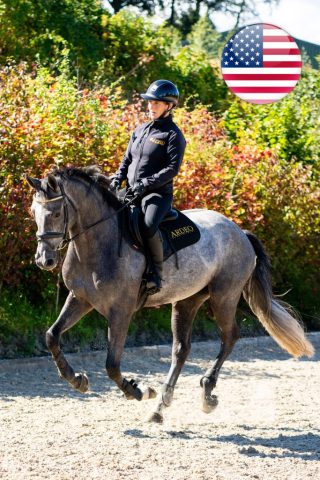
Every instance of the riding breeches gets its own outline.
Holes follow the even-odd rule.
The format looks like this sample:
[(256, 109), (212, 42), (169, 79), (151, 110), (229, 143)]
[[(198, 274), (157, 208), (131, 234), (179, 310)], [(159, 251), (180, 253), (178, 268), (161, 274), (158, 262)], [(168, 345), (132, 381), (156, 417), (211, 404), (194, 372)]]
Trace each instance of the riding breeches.
[(173, 196), (172, 194), (151, 192), (143, 197), (142, 199), (138, 199), (138, 205), (140, 206), (143, 213), (143, 234), (145, 238), (149, 238), (153, 237), (157, 230), (161, 222), (166, 214), (170, 209), (172, 204)]

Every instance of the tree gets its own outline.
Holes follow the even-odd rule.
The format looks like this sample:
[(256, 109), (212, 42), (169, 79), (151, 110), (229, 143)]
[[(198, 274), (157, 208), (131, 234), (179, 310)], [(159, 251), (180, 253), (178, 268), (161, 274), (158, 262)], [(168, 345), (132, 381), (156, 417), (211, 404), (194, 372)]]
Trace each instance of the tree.
[(103, 8), (98, 0), (0, 0), (0, 63), (5, 64), (8, 56), (14, 58), (17, 62), (21, 61), (33, 62), (38, 52), (43, 60), (51, 59), (53, 61), (60, 56), (61, 51), (67, 47), (70, 51), (71, 56), (75, 63), (79, 65), (83, 71), (90, 69), (103, 57), (103, 34), (102, 19), (107, 13)]
[[(192, 27), (200, 18), (200, 13), (201, 7), (206, 7), (208, 14), (219, 11), (220, 12), (232, 14), (235, 18), (235, 23), (234, 28), (238, 27), (241, 20), (243, 20), (246, 14), (258, 16), (256, 8), (257, 1), (255, 0), (187, 0), (183, 2), (180, 0), (169, 0), (165, 4), (165, 8), (170, 8), (171, 13), (166, 22), (170, 25), (175, 26), (182, 32), (185, 38), (187, 34), (191, 32)], [(273, 5), (278, 4), (280, 0), (262, 0), (267, 4)]]
[(204, 51), (210, 59), (216, 58), (220, 58), (222, 49), (223, 49), (224, 45), (221, 39), (221, 34), (217, 32), (212, 22), (209, 17), (208, 10), (205, 15), (200, 18), (191, 28), (191, 32), (187, 34), (186, 38), (191, 48), (195, 51)]
[[(126, 7), (131, 6), (137, 7), (140, 11), (144, 11), (148, 13), (149, 14), (153, 14), (155, 13), (155, 9), (156, 3), (154, 0), (109, 0), (109, 5), (113, 8), (114, 12), (115, 13), (119, 12), (121, 9)], [(158, 3), (161, 8), (164, 8), (163, 0), (159, 0)]]

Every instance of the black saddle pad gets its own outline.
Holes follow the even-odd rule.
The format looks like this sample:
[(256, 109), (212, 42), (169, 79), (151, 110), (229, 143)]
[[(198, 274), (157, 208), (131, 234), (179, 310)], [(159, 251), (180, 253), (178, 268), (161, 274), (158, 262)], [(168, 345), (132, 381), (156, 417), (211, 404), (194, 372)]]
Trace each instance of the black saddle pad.
[[(178, 210), (178, 217), (176, 220), (172, 220), (161, 223), (159, 227), (161, 231), (164, 242), (163, 244), (164, 250), (164, 260), (166, 260), (173, 254), (178, 251), (199, 241), (200, 237), (200, 232), (198, 226), (193, 222), (184, 214)], [(141, 244), (130, 228), (129, 215), (129, 209), (124, 209), (124, 218), (120, 219), (123, 221), (123, 237), (132, 248), (145, 255), (145, 248), (143, 244)], [(139, 220), (140, 226), (141, 224), (142, 214), (140, 213)]]
[(164, 241), (164, 260), (170, 257), (174, 251), (178, 251), (199, 241), (200, 237), (200, 231), (197, 225), (189, 219), (186, 215), (179, 211), (178, 212), (178, 217), (176, 220), (164, 222), (160, 224), (160, 229), (163, 234), (163, 238), (167, 240), (167, 247)]

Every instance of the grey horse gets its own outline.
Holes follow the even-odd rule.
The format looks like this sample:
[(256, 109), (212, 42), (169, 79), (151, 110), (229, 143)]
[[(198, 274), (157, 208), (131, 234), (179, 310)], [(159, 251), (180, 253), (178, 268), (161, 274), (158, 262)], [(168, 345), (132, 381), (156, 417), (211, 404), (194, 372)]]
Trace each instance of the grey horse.
[(313, 355), (313, 345), (306, 339), (303, 329), (289, 305), (276, 299), (272, 292), (269, 260), (261, 242), (251, 233), (243, 230), (218, 212), (202, 209), (183, 211), (200, 229), (201, 237), (198, 242), (178, 252), (180, 268), (177, 269), (174, 256), (165, 261), (163, 273), (164, 282), (162, 290), (155, 295), (149, 296), (144, 306), (149, 307), (171, 303), (173, 340), (171, 369), (158, 395), (153, 388), (142, 383), (137, 385), (134, 380), (128, 381), (121, 373), (120, 364), (128, 329), (133, 313), (139, 309), (138, 296), (142, 275), (146, 266), (145, 257), (124, 242), (122, 259), (118, 254), (119, 229), (116, 212), (124, 205), (109, 189), (110, 180), (95, 167), (90, 168), (57, 170), (40, 180), (24, 175), (26, 179), (35, 192), (31, 210), (38, 227), (37, 237), (39, 241), (36, 254), (36, 263), (41, 269), (50, 270), (58, 265), (58, 250), (68, 245), (62, 272), (64, 282), (70, 293), (57, 320), (46, 334), (46, 341), (61, 377), (66, 380), (76, 389), (84, 393), (89, 389), (88, 377), (83, 373), (75, 373), (59, 347), (60, 335), (73, 326), (90, 310), (95, 309), (108, 319), (108, 350), (106, 364), (107, 375), (118, 385), (128, 399), (141, 399), (157, 398), (147, 420), (162, 423), (164, 408), (171, 406), (175, 386), (182, 368), (191, 349), (191, 333), (193, 320), (200, 306), (208, 299), (221, 333), (221, 347), (217, 357), (200, 381), (203, 412), (209, 413), (218, 405), (218, 399), (212, 392), (216, 385), (220, 369), (239, 338), (239, 330), (235, 320), (236, 307), (242, 294), (265, 328), (279, 345), (295, 357)]

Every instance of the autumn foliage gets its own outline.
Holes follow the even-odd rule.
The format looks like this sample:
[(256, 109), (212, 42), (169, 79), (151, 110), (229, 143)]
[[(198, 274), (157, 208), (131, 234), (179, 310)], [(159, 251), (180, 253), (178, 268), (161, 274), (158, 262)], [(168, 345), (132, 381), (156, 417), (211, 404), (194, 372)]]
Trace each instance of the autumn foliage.
[[(28, 288), (29, 293), (44, 288), (53, 278), (52, 274), (40, 271), (33, 262), (36, 246), (35, 229), (28, 212), (31, 202), (32, 194), (22, 179), (23, 172), (41, 178), (54, 163), (61, 167), (70, 165), (79, 166), (98, 164), (106, 175), (111, 175), (119, 165), (133, 129), (147, 119), (144, 106), (138, 98), (131, 105), (124, 100), (120, 88), (102, 88), (91, 90), (79, 90), (75, 80), (69, 78), (67, 60), (63, 60), (60, 75), (54, 79), (46, 68), (34, 65), (34, 72), (28, 74), (25, 64), (7, 66), (0, 71), (0, 108), (1, 140), (0, 146), (1, 216), (0, 259), (3, 288)], [(264, 243), (273, 260), (275, 278), (278, 285), (294, 286), (298, 293), (297, 306), (303, 308), (302, 292), (313, 292), (319, 281), (319, 209), (320, 191), (318, 185), (319, 172), (316, 164), (311, 165), (294, 158), (284, 159), (264, 141), (248, 136), (238, 136), (235, 142), (228, 130), (227, 120), (216, 117), (203, 106), (197, 106), (192, 112), (181, 107), (175, 114), (175, 120), (185, 135), (187, 142), (185, 157), (180, 173), (174, 184), (174, 205), (180, 209), (206, 208), (216, 210), (225, 215), (242, 228), (253, 230)]]

